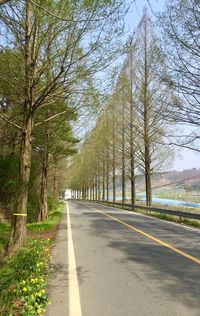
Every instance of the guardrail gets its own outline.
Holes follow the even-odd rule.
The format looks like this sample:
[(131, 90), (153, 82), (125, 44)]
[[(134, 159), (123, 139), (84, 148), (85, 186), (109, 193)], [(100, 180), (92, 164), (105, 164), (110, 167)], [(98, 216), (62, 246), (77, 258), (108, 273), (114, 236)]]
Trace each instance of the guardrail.
[(118, 206), (125, 209), (125, 208), (133, 210), (136, 209), (147, 210), (145, 211), (157, 213), (170, 215), (179, 217), (180, 221), (182, 221), (182, 218), (187, 218), (193, 219), (200, 220), (200, 214), (198, 214), (187, 212), (177, 211), (169, 209), (165, 209), (154, 207), (137, 205), (135, 204), (131, 204), (115, 202), (107, 201), (99, 201), (95, 200), (95, 201), (90, 200), (90, 202), (109, 205), (114, 206)]

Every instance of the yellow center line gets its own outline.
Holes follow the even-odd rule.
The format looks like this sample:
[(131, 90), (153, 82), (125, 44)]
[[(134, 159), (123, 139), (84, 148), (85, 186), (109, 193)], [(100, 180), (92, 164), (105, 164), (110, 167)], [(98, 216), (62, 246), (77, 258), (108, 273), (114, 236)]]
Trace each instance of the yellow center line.
[(141, 230), (136, 228), (136, 227), (130, 225), (119, 219), (101, 211), (93, 207), (90, 207), (96, 211), (101, 213), (111, 219), (117, 222), (134, 231), (144, 236), (169, 249), (196, 263), (200, 265), (200, 259), (199, 259), (188, 254), (184, 252), (161, 240), (148, 234)]

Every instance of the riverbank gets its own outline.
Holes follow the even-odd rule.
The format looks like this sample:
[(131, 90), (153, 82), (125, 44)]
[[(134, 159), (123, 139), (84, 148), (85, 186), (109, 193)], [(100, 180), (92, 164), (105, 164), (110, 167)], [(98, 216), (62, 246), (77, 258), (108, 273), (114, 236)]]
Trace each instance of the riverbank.
[[(169, 206), (174, 208), (178, 207), (178, 210), (184, 208), (184, 211), (193, 211), (197, 212), (198, 210), (200, 213), (200, 197), (198, 200), (198, 196), (195, 196), (192, 200), (192, 195), (180, 194), (179, 195), (171, 192), (165, 193), (163, 193), (157, 192), (153, 194), (152, 199), (152, 204), (156, 207), (160, 207), (164, 206), (165, 208)], [(138, 204), (145, 203), (146, 199), (145, 197), (145, 193), (136, 193), (136, 204)], [(122, 197), (119, 193), (116, 197), (116, 201), (118, 202), (122, 201)], [(128, 191), (126, 197), (126, 202), (130, 203), (131, 199)], [(109, 201), (112, 201), (112, 195), (109, 196)], [(177, 199), (174, 198), (177, 197)]]

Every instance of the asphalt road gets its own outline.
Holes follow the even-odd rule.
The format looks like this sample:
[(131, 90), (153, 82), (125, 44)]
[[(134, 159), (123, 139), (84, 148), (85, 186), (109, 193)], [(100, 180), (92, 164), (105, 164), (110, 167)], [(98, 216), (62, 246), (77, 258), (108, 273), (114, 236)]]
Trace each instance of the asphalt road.
[[(200, 231), (164, 221), (130, 212), (87, 202), (77, 201), (68, 201), (68, 210), (70, 219), (77, 274), (81, 313), (71, 312), (62, 313), (56, 315), (80, 316), (196, 316), (200, 316)], [(70, 294), (66, 300), (68, 306), (72, 304), (77, 305)], [(75, 291), (67, 284), (68, 291)], [(68, 261), (71, 255), (68, 252)]]

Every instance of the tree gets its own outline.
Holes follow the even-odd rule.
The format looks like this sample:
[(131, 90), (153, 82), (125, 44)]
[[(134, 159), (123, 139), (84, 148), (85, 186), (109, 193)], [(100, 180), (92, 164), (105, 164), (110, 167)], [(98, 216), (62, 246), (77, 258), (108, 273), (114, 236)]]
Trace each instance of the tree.
[(188, 124), (192, 127), (187, 130), (186, 134), (178, 135), (175, 137), (170, 137), (170, 143), (199, 151), (199, 124), (200, 110), (199, 106), (200, 102), (199, 98), (200, 92), (199, 82), (200, 78), (200, 48), (199, 43), (200, 29), (199, 25), (200, 15), (200, 3), (196, 0), (174, 0), (167, 3), (166, 4), (164, 13), (159, 15), (159, 19), (163, 40), (163, 48), (165, 52), (164, 62), (167, 70), (162, 72), (163, 80), (168, 86), (171, 89), (175, 91), (173, 102), (167, 106), (170, 107), (170, 116), (169, 111), (165, 117), (176, 124), (181, 123)]
[[(132, 56), (134, 63), (132, 70), (132, 85), (134, 93), (133, 97), (135, 105), (135, 110), (134, 114), (138, 135), (135, 140), (135, 143), (137, 147), (137, 156), (141, 162), (138, 166), (140, 171), (144, 172), (145, 177), (146, 197), (146, 203), (149, 207), (152, 202), (151, 175), (154, 167), (159, 163), (155, 157), (155, 148), (161, 140), (164, 134), (164, 120), (162, 115), (168, 98), (168, 93), (166, 87), (163, 85), (158, 72), (162, 69), (162, 56), (157, 39), (153, 30), (152, 24), (146, 10), (145, 11), (135, 35), (132, 46)], [(160, 158), (162, 161), (162, 156)]]
[[(6, 37), (11, 39), (20, 55), (19, 59), (24, 70), (19, 90), (21, 99), (21, 107), (22, 111), (21, 124), (18, 128), (21, 132), (21, 141), (19, 171), (18, 182), (15, 201), (14, 212), (9, 243), (9, 254), (21, 247), (26, 242), (26, 222), (27, 208), (28, 186), (30, 175), (31, 156), (32, 148), (32, 136), (35, 124), (36, 113), (40, 107), (48, 107), (55, 97), (62, 99), (70, 96), (72, 104), (81, 102), (81, 94), (86, 88), (86, 79), (94, 75), (97, 70), (109, 64), (111, 59), (111, 53), (115, 47), (113, 43), (116, 36), (117, 16), (120, 18), (123, 14), (122, 6), (123, 2), (117, 1), (102, 1), (100, 4), (95, 1), (87, 2), (82, 0), (79, 3), (69, 2), (66, 7), (66, 1), (61, 0), (54, 2), (44, 1), (42, 11), (39, 0), (34, 2), (27, 0), (19, 4), (15, 2), (1, 7), (0, 12), (0, 17), (2, 29), (6, 31)], [(0, 116), (11, 124), (16, 125), (14, 121), (10, 117)], [(2, 49), (5, 50), (8, 42), (2, 42)], [(45, 74), (51, 72), (51, 76), (47, 81)], [(51, 46), (50, 55), (49, 54), (49, 45)], [(61, 116), (63, 112), (56, 114)], [(52, 16), (51, 11), (56, 13)], [(16, 81), (13, 76), (12, 81)]]
[(72, 136), (72, 132), (70, 124), (70, 120), (76, 119), (73, 113), (70, 116), (70, 108), (67, 116), (60, 116), (56, 117), (52, 122), (48, 122), (48, 114), (51, 118), (56, 108), (60, 107), (60, 112), (63, 108), (67, 108), (65, 104), (59, 104), (59, 100), (50, 106), (46, 112), (42, 107), (40, 112), (40, 121), (44, 116), (47, 122), (41, 125), (36, 128), (33, 134), (34, 138), (33, 145), (34, 151), (37, 156), (37, 160), (41, 162), (41, 174), (40, 191), (38, 212), (37, 217), (38, 221), (45, 220), (48, 216), (48, 205), (47, 201), (48, 193), (48, 179), (49, 167), (56, 164), (61, 160), (65, 158), (66, 159), (69, 155), (73, 155), (76, 151), (74, 147), (78, 140)]
[[(121, 185), (122, 201), (124, 202), (126, 198), (127, 179), (130, 179), (131, 195), (132, 203), (135, 203), (135, 183), (136, 171), (145, 174), (146, 199), (146, 203), (149, 207), (152, 202), (152, 196), (151, 177), (153, 172), (159, 170), (170, 157), (171, 152), (168, 147), (164, 147), (160, 145), (165, 135), (166, 124), (164, 120), (163, 113), (166, 105), (166, 101), (170, 100), (171, 95), (163, 83), (160, 75), (163, 65), (162, 55), (157, 38), (155, 35), (150, 18), (149, 19), (146, 9), (138, 27), (135, 33), (115, 85), (106, 102), (102, 107), (102, 111), (96, 121), (96, 126), (88, 136), (84, 144), (79, 153), (79, 161), (78, 172), (74, 166), (73, 173), (80, 174), (82, 179), (85, 179), (91, 169), (97, 170), (91, 174), (92, 178), (96, 173), (95, 180), (98, 193), (98, 199), (101, 199), (100, 193), (102, 193), (102, 199), (105, 199), (106, 187), (108, 195), (109, 177), (109, 172), (112, 171), (113, 202), (116, 198), (116, 177), (121, 178)], [(88, 153), (92, 151), (92, 147), (96, 155), (96, 163), (92, 163), (88, 158)], [(86, 152), (86, 147), (89, 148)]]

